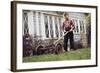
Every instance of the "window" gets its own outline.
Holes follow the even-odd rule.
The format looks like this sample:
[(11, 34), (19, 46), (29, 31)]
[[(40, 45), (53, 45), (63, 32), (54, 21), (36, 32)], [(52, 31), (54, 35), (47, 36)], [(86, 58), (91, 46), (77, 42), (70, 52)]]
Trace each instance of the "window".
[(79, 21), (80, 25), (80, 30), (81, 32), (85, 32), (84, 27), (84, 22), (81, 20)]
[(49, 16), (49, 20), (50, 26), (50, 32), (52, 39), (54, 37), (53, 32), (53, 27), (52, 20), (52, 16)]
[(24, 34), (28, 33), (29, 29), (28, 28), (28, 16), (26, 12), (24, 13), (23, 13), (24, 25)]
[(76, 29), (75, 29), (77, 33), (79, 33), (78, 22), (78, 20), (75, 20)]
[(77, 29), (76, 26), (75, 19), (72, 19), (72, 21), (75, 27), (74, 31), (76, 34), (77, 30), (76, 32)]
[(61, 18), (59, 16), (59, 24), (60, 32), (60, 36), (62, 36), (61, 26), (62, 22), (61, 24)]
[(80, 27), (80, 32), (82, 32), (82, 25), (81, 21), (79, 21)]
[(38, 18), (39, 30), (39, 34), (41, 38), (41, 19), (40, 12), (38, 12)]
[(55, 17), (55, 29), (56, 37), (60, 36), (59, 35), (58, 28), (57, 21), (57, 17)]
[(84, 26), (84, 22), (82, 20), (82, 24), (83, 32), (85, 32)]
[(36, 37), (36, 12), (34, 10), (33, 15), (33, 19), (34, 31), (34, 37)]
[(46, 14), (44, 17), (45, 29), (46, 37), (48, 38), (49, 37), (49, 33), (48, 24), (48, 19)]

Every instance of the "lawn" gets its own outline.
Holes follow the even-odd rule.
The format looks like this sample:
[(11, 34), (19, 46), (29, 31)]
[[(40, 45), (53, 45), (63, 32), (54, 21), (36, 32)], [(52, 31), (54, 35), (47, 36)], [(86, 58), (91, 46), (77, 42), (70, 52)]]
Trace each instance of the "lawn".
[(69, 60), (77, 60), (90, 59), (91, 57), (91, 49), (89, 48), (83, 48), (81, 49), (80, 49), (73, 51), (66, 52), (58, 54), (49, 54), (41, 55), (37, 55), (29, 57), (25, 57), (23, 58), (23, 62), (36, 62), (49, 61), (56, 61)]

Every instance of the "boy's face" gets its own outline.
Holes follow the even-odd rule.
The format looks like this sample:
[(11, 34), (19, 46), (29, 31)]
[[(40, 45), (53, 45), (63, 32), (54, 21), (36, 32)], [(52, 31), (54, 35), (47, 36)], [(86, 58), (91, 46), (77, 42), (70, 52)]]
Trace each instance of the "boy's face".
[(67, 19), (70, 17), (67, 15), (65, 15), (64, 18)]

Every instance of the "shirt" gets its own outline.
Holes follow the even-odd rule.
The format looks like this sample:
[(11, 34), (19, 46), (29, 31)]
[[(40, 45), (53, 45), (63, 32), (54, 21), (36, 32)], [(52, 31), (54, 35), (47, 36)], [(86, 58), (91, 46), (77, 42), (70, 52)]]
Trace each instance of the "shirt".
[(75, 28), (73, 23), (72, 20), (65, 20), (63, 23), (63, 30), (66, 29), (64, 30), (69, 31), (70, 29), (74, 29)]

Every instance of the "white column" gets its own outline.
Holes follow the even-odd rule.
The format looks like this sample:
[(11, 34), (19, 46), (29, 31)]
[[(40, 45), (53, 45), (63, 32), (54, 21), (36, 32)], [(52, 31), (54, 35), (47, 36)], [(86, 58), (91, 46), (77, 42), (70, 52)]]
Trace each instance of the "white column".
[(39, 28), (38, 17), (38, 12), (36, 12), (36, 35), (38, 38), (39, 34)]
[(32, 11), (28, 13), (28, 21), (29, 33), (30, 35), (34, 36), (34, 30), (33, 17), (33, 12)]
[(52, 18), (53, 30), (54, 34), (53, 32), (54, 38), (56, 38), (55, 27), (55, 19), (53, 15)]
[(41, 12), (41, 35), (43, 40), (46, 38), (45, 29), (44, 16), (43, 12), (42, 14)]

